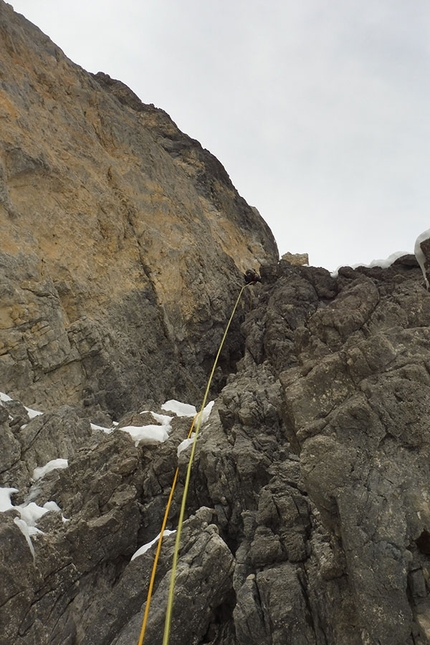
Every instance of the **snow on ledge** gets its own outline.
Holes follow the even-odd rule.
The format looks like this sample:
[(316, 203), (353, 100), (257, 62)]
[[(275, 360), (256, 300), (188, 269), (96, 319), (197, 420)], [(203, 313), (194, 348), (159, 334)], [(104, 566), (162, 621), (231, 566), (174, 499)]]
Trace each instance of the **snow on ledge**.
[(63, 469), (68, 467), (68, 459), (55, 459), (48, 462), (45, 466), (41, 467), (36, 467), (33, 472), (32, 479), (36, 481), (37, 480), (42, 478), (48, 473), (56, 469)]
[[(36, 527), (38, 520), (49, 511), (61, 512), (60, 507), (53, 501), (46, 502), (43, 507), (39, 506), (35, 502), (14, 506), (11, 501), (10, 496), (19, 490), (15, 488), (4, 488), (0, 487), (0, 512), (5, 512), (14, 509), (19, 512), (20, 517), (14, 517), (14, 522), (24, 536), (26, 540), (32, 555), (35, 559), (35, 553), (33, 544), (31, 539), (31, 535), (42, 534), (44, 533)], [(63, 522), (67, 520), (63, 516)]]
[[(158, 534), (153, 540), (148, 543), (147, 543), (142, 546), (135, 552), (131, 558), (131, 562), (132, 561), (136, 558), (142, 555), (147, 551), (159, 540), (160, 536), (160, 534)], [(163, 537), (173, 534), (177, 531), (173, 530), (169, 530), (165, 529), (163, 533)]]
[(171, 412), (175, 413), (178, 417), (194, 417), (197, 412), (195, 406), (177, 401), (178, 400), (169, 400), (162, 404), (161, 409)]
[(195, 437), (195, 433), (192, 433), (191, 437), (189, 438), (184, 439), (178, 446), (177, 451), (178, 458), (180, 454), (188, 449), (188, 448), (194, 441)]
[(424, 254), (421, 248), (421, 243), (430, 238), (430, 228), (419, 235), (415, 243), (414, 249), (414, 253), (423, 274), (424, 279), (427, 289), (429, 289), (429, 283), (426, 272), (425, 265), (426, 259)]
[(17, 493), (19, 489), (13, 488), (9, 488), (0, 488), (0, 512), (4, 512), (13, 508), (14, 508), (10, 498), (13, 493)]
[(348, 266), (353, 269), (356, 269), (360, 267), (369, 268), (379, 267), (384, 269), (388, 268), (398, 259), (403, 256), (408, 255), (408, 251), (399, 251), (395, 252), (385, 259), (379, 259), (373, 260), (368, 264), (360, 263), (352, 265), (342, 265), (338, 267), (335, 271), (331, 272), (331, 277), (336, 278), (338, 275), (338, 270), (344, 266)]
[(113, 432), (115, 428), (107, 428), (96, 424), (90, 423), (91, 429), (94, 430), (98, 430), (102, 431), (106, 434), (109, 434)]
[(43, 412), (32, 409), (25, 406), (24, 406), (27, 412), (30, 419), (32, 419), (38, 416), (43, 415)]
[[(37, 416), (43, 415), (43, 412), (35, 410), (31, 408), (24, 406), (25, 410), (26, 410), (29, 417), (31, 419), (35, 418)], [(9, 402), (15, 400), (5, 393), (1, 392), (0, 392), (0, 402)]]
[(121, 431), (129, 433), (135, 443), (136, 448), (140, 443), (147, 444), (161, 443), (167, 440), (167, 439), (171, 430), (171, 425), (163, 425), (127, 426), (120, 428)]

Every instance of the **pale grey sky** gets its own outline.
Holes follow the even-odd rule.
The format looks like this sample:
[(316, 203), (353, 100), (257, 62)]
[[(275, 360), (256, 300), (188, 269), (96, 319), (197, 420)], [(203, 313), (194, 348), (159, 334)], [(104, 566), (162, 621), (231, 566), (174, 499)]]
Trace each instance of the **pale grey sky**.
[(256, 206), (273, 231), (281, 252), (309, 252), (311, 264), (333, 269), (343, 264), (367, 263), (402, 250), (413, 252), (415, 238), (430, 225), (430, 182), (427, 174), (430, 163), (430, 3), (426, 0), (302, 0), (121, 0), (11, 0), (12, 6), (43, 30), (72, 60), (91, 72), (103, 71), (127, 84), (143, 101), (164, 109), (184, 132), (197, 139), (222, 162), (239, 192), (251, 205)]

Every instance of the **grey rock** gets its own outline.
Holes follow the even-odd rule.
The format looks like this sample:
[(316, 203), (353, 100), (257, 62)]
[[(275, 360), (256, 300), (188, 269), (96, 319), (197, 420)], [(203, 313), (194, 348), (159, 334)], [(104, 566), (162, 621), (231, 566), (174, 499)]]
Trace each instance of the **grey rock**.
[(92, 435), (89, 420), (80, 418), (74, 409), (69, 406), (64, 406), (55, 411), (37, 416), (19, 429), (16, 435), (21, 445), (22, 457), (31, 473), (34, 468), (45, 465), (48, 461), (59, 458), (70, 459), (81, 445)]
[[(242, 330), (247, 337), (244, 357), (222, 391), (198, 441), (190, 485), (179, 566), (176, 608), (173, 615), (172, 643), (211, 642), (226, 645), (255, 642), (408, 645), (427, 642), (430, 535), (427, 489), (430, 475), (428, 434), (430, 339), (424, 320), (429, 294), (419, 286), (419, 267), (400, 265), (397, 281), (344, 272), (335, 287), (322, 271), (301, 267), (273, 269), (272, 278), (258, 287)], [(178, 487), (167, 525), (175, 529), (187, 462), (185, 452), (178, 461), (176, 448), (188, 432), (189, 420), (173, 417), (171, 437), (162, 445), (137, 447), (121, 428), (106, 434), (88, 430), (89, 424), (75, 410), (62, 408), (56, 413), (47, 413), (12, 431), (22, 449), (23, 481), (37, 458), (30, 452), (40, 439), (40, 454), (54, 454), (67, 434), (70, 468), (52, 472), (36, 486), (25, 485), (40, 505), (54, 499), (70, 521), (63, 523), (58, 513), (48, 512), (38, 523), (44, 534), (33, 538), (35, 552), (34, 573), (25, 583), (14, 621), (16, 643), (57, 642), (66, 637), (70, 643), (127, 643), (139, 635), (154, 548), (130, 563), (133, 552), (158, 533), (175, 469), (179, 464)], [(161, 642), (174, 536), (170, 536), (162, 549), (148, 632), (149, 642)], [(153, 422), (148, 413), (129, 412), (120, 426)], [(11, 535), (27, 544), (8, 515)], [(290, 343), (282, 343), (281, 327), (290, 335)], [(297, 312), (285, 306), (293, 299)], [(279, 338), (274, 347), (268, 339)], [(13, 404), (18, 419), (20, 407)]]
[(21, 446), (11, 429), (9, 420), (10, 416), (8, 408), (0, 404), (0, 477), (15, 464), (20, 460), (21, 454)]

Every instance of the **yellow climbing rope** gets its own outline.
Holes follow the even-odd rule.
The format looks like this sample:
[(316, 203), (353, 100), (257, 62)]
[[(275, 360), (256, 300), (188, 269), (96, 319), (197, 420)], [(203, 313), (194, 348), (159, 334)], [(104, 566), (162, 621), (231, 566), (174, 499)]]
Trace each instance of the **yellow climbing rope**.
[[(189, 431), (187, 438), (191, 437), (195, 425), (196, 427), (190, 457), (188, 464), (179, 517), (172, 563), (172, 567), (165, 622), (164, 632), (162, 645), (168, 645), (170, 633), (176, 574), (181, 535), (191, 474), (191, 470), (195, 452), (197, 440), (202, 422), (204, 410), (215, 370), (229, 329), (243, 292), (247, 284), (244, 284), (240, 291), (225, 330), (215, 358), (204, 395), (199, 413), (194, 418)], [(179, 468), (176, 468), (171, 490), (164, 515), (150, 579), (145, 610), (138, 645), (143, 645), (144, 638), (147, 624), (157, 566), (161, 549), (163, 535), (166, 525), (178, 477)]]
[[(163, 519), (154, 560), (148, 589), (146, 605), (141, 630), (138, 645), (142, 645), (143, 643), (145, 633), (148, 619), (152, 596), (153, 586), (154, 586), (157, 567), (162, 545), (164, 531), (166, 526), (177, 481), (179, 472), (179, 467), (177, 467), (175, 472), (173, 481)], [(188, 433), (187, 438), (190, 438), (192, 433), (196, 417), (195, 416)]]

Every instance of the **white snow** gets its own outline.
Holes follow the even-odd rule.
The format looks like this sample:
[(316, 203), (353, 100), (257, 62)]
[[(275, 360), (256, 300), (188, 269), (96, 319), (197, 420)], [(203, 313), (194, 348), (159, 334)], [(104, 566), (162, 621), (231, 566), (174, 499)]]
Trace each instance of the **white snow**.
[(4, 512), (12, 508), (13, 508), (10, 498), (11, 494), (19, 491), (15, 488), (0, 488), (0, 512)]
[(163, 425), (169, 425), (172, 419), (172, 417), (167, 415), (162, 415), (151, 411), (151, 414), (155, 420)]
[[(35, 552), (31, 539), (30, 535), (35, 533), (38, 530), (30, 532), (30, 528), (25, 521), (15, 516), (14, 522), (18, 527), (23, 534), (28, 544), (30, 550), (34, 560), (35, 556)], [(35, 527), (30, 527), (33, 529)]]
[(375, 267), (388, 268), (399, 258), (409, 253), (405, 251), (399, 251), (392, 254), (387, 258), (385, 259), (374, 260), (367, 266), (370, 268)]
[(128, 426), (120, 428), (121, 431), (129, 433), (131, 437), (135, 440), (135, 446), (137, 446), (141, 443), (147, 444), (160, 443), (166, 441), (172, 426), (166, 424), (165, 425)]
[(178, 445), (177, 452), (177, 454), (178, 458), (180, 454), (186, 450), (187, 450), (190, 445), (194, 442), (195, 434), (196, 433), (192, 433), (191, 437), (184, 440)]
[(49, 461), (46, 465), (42, 467), (38, 467), (34, 469), (32, 478), (35, 480), (41, 479), (43, 477), (48, 473), (56, 469), (62, 469), (68, 467), (68, 460), (59, 458)]
[(202, 416), (201, 425), (205, 424), (209, 418), (210, 415), (215, 401), (210, 401), (205, 407), (203, 411)]
[(172, 429), (170, 424), (172, 417), (166, 415), (162, 415), (151, 412), (151, 413), (155, 420), (159, 421), (162, 425), (149, 424), (142, 426), (128, 426), (120, 428), (121, 431), (128, 432), (135, 441), (135, 446), (137, 446), (141, 443), (147, 444), (160, 443), (166, 441)]
[[(360, 267), (373, 268), (373, 267), (388, 268), (399, 258), (409, 253), (406, 251), (399, 251), (395, 252), (385, 259), (379, 259), (373, 260), (368, 264), (360, 263), (349, 266), (351, 267), (349, 268), (356, 269)], [(331, 277), (335, 278), (338, 276), (338, 272), (341, 266), (334, 271), (330, 273)]]
[(160, 407), (164, 410), (172, 412), (181, 417), (194, 417), (197, 412), (195, 406), (177, 401), (178, 400), (168, 400)]
[[(177, 416), (188, 417), (192, 417), (196, 416), (197, 412), (195, 406), (174, 400), (170, 400), (166, 402), (160, 407), (164, 410), (174, 412)], [(202, 424), (204, 424), (208, 419), (215, 401), (211, 401), (206, 406), (203, 411)]]
[[(38, 485), (34, 484), (33, 495), (29, 494), (25, 504), (15, 506), (11, 501), (11, 495), (18, 492), (17, 488), (0, 487), (0, 512), (5, 512), (11, 509), (15, 509), (20, 513), (20, 517), (15, 517), (14, 522), (23, 534), (34, 558), (36, 553), (30, 536), (43, 533), (36, 526), (37, 522), (49, 511), (62, 512), (56, 501), (48, 501), (42, 507), (29, 499), (36, 496), (39, 490)], [(153, 419), (162, 425), (149, 424), (142, 426), (127, 426), (120, 429), (124, 432), (129, 433), (137, 446), (141, 443), (150, 444), (163, 442), (167, 440), (172, 429), (171, 422), (173, 417), (167, 415), (151, 412)], [(194, 406), (174, 400), (170, 400), (162, 405), (162, 409), (182, 417), (195, 417), (197, 412)], [(55, 469), (68, 468), (68, 460), (59, 458), (50, 461), (43, 466), (34, 468), (32, 480), (37, 481), (41, 479), (48, 473)], [(159, 534), (155, 539), (139, 548), (133, 556), (132, 560), (144, 553), (159, 539)], [(211, 401), (202, 411), (201, 426), (207, 421), (215, 401)], [(184, 440), (178, 447), (178, 455), (189, 447), (195, 439), (194, 432), (191, 438)], [(26, 407), (27, 413), (31, 419), (44, 413)], [(95, 430), (101, 430), (107, 434), (111, 433), (113, 429), (91, 424), (91, 428)], [(14, 400), (5, 393), (0, 392), (0, 401), (6, 402)], [(165, 530), (162, 536), (168, 536), (176, 531)], [(70, 521), (62, 516), (64, 522)], [(198, 415), (196, 421), (199, 421)]]
[[(152, 545), (153, 545), (159, 540), (160, 536), (160, 534), (158, 534), (153, 540), (148, 543), (147, 543), (142, 546), (135, 552), (131, 558), (131, 561), (143, 554), (150, 549)], [(176, 532), (176, 531), (169, 530), (165, 529), (163, 533), (163, 537), (165, 537), (172, 534)]]
[[(43, 415), (43, 412), (32, 409), (25, 406), (24, 406), (27, 412), (30, 419), (32, 419), (36, 417), (36, 416)], [(5, 402), (12, 401), (13, 399), (9, 396), (6, 394), (2, 392), (0, 392), (0, 401)]]
[(27, 412), (30, 419), (32, 419), (38, 416), (43, 415), (43, 412), (32, 409), (25, 406), (24, 406)]
[(71, 520), (69, 519), (64, 517), (64, 516), (61, 511), (61, 509), (55, 501), (47, 501), (43, 506), (43, 508), (47, 509), (48, 511), (59, 512), (61, 512), (63, 524)]
[(43, 507), (38, 506), (35, 502), (30, 502), (29, 504), (21, 506), (14, 507), (20, 512), (21, 518), (29, 527), (35, 527), (39, 519), (48, 512), (48, 509)]
[(429, 282), (426, 274), (425, 265), (426, 258), (420, 246), (422, 242), (430, 238), (430, 228), (419, 235), (415, 242), (414, 251), (415, 256), (419, 264), (422, 271), (425, 282), (427, 289), (429, 289)]
[[(187, 450), (190, 445), (194, 442), (195, 434), (194, 431), (189, 439), (188, 437), (178, 445), (177, 452), (178, 457), (183, 451)], [(215, 401), (211, 401), (208, 405), (206, 405), (203, 411), (200, 425), (203, 426), (208, 420), (212, 410)], [(197, 425), (199, 420), (200, 413), (196, 416), (196, 421), (195, 425)]]
[[(0, 512), (5, 512), (11, 509), (17, 510), (20, 514), (21, 518), (15, 517), (14, 522), (23, 534), (29, 546), (34, 559), (35, 555), (34, 548), (31, 539), (31, 535), (42, 534), (44, 533), (35, 526), (41, 517), (50, 511), (61, 511), (60, 507), (53, 501), (48, 501), (42, 507), (33, 502), (21, 505), (14, 506), (11, 502), (10, 497), (12, 493), (18, 492), (17, 488), (0, 488)], [(63, 516), (63, 522), (67, 520)]]
[(61, 512), (61, 510), (57, 503), (54, 501), (48, 501), (42, 506), (48, 511), (54, 511)]
[[(32, 409), (25, 406), (24, 406), (30, 419), (32, 419), (36, 417), (36, 416), (43, 415), (43, 412)], [(0, 401), (5, 402), (14, 401), (11, 397), (6, 394), (2, 392), (0, 392)], [(20, 427), (26, 427), (24, 426), (26, 425), (22, 426)]]
[(91, 423), (90, 425), (92, 430), (100, 430), (107, 434), (109, 434), (113, 432), (114, 430), (114, 428), (108, 428), (104, 427)]

